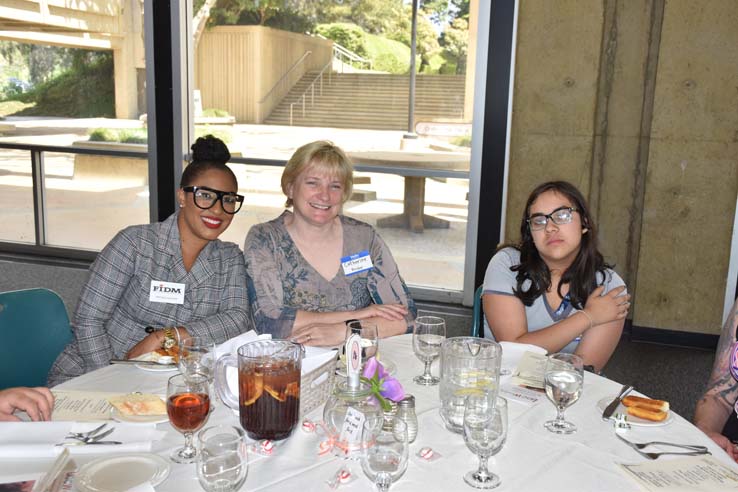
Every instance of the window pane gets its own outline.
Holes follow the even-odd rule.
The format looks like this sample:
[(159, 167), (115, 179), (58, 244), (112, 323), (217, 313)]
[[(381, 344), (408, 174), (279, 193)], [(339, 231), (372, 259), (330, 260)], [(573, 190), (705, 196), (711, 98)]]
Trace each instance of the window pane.
[[(145, 74), (142, 0), (120, 2), (55, 2), (50, 16), (44, 2), (12, 2), (0, 12), (0, 24), (12, 22), (12, 29), (4, 31), (0, 46), (0, 118), (0, 141), (44, 146), (81, 147), (109, 150), (146, 151), (146, 128), (141, 116), (145, 114)], [(122, 159), (91, 155), (45, 152), (44, 156), (47, 209), (46, 238), (38, 238), (42, 244), (99, 250), (121, 227), (148, 221), (148, 203), (138, 195), (147, 190), (147, 164), (131, 166)], [(0, 161), (17, 158), (15, 150), (0, 149)], [(31, 191), (28, 187), (28, 206), (24, 208), (26, 215), (33, 212), (30, 203)], [(30, 176), (31, 159), (26, 157), (25, 165)], [(33, 230), (33, 215), (26, 223)], [(36, 241), (32, 234), (26, 241)], [(108, 142), (125, 142), (122, 146)]]
[[(267, 19), (247, 1), (238, 9), (211, 8), (206, 29), (198, 30), (199, 8), (209, 2), (195, 0), (195, 66), (195, 126), (202, 129), (218, 115), (222, 124), (232, 117), (230, 149), (245, 157), (286, 159), (301, 145), (321, 138), (333, 141), (347, 151), (359, 169), (355, 197), (344, 206), (344, 213), (374, 225), (390, 247), (408, 284), (462, 291), (468, 204), (468, 180), (473, 100), (473, 64), (468, 64), (469, 39), (476, 40), (475, 2), (431, 2), (419, 12), (414, 107), (409, 109), (411, 87), (410, 66), (412, 9), (401, 0), (379, 2), (377, 9), (366, 9), (366, 2), (289, 2), (290, 9), (276, 9)], [(285, 207), (279, 183), (281, 169), (244, 166), (241, 191), (248, 197), (243, 209), (225, 236), (241, 246), (250, 224), (274, 219)], [(414, 138), (402, 138), (409, 130)]]
[(35, 239), (33, 209), (33, 200), (31, 162), (30, 151), (0, 149), (0, 209), (2, 213), (0, 217), (0, 240), (13, 242), (34, 243)]

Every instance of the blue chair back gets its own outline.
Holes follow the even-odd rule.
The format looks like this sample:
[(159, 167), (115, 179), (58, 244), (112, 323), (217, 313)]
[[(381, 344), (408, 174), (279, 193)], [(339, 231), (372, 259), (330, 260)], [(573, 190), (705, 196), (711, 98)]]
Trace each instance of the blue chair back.
[(472, 325), (470, 336), (477, 337), (484, 336), (483, 331), (483, 309), (482, 302), (483, 286), (480, 285), (475, 291), (474, 296)]
[(47, 289), (38, 288), (0, 293), (0, 389), (18, 386), (45, 386), (48, 372), (56, 358), (73, 338), (66, 309), (62, 300), (56, 293)]

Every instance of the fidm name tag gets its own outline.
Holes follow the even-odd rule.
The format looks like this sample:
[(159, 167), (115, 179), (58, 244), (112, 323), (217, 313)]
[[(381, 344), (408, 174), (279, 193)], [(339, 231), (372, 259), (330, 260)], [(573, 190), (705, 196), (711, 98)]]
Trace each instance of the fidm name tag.
[(150, 295), (149, 300), (152, 302), (156, 302), (176, 304), (184, 304), (185, 287), (185, 283), (175, 283), (152, 280), (150, 287)]
[(365, 271), (369, 270), (374, 267), (368, 250), (365, 250), (355, 254), (341, 258), (341, 265), (346, 276), (348, 276)]

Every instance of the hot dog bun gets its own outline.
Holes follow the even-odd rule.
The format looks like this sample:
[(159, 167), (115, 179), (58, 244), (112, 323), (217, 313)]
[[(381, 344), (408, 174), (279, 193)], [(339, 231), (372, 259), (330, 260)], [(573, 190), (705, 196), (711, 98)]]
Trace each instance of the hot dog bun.
[(646, 407), (636, 406), (629, 406), (627, 410), (629, 415), (652, 421), (660, 422), (666, 419), (668, 415), (668, 411), (655, 410)]
[(627, 407), (639, 407), (648, 409), (654, 411), (669, 412), (669, 404), (667, 401), (657, 400), (630, 395), (623, 398), (622, 403)]

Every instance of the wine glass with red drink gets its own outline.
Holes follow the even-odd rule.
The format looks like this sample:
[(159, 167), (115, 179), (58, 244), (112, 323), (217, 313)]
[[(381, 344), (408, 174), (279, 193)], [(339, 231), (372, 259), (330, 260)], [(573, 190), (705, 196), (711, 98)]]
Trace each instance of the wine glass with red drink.
[(205, 423), (208, 417), (210, 409), (209, 383), (207, 377), (202, 375), (189, 375), (186, 379), (182, 374), (170, 377), (167, 387), (167, 410), (171, 425), (178, 431), (184, 434), (185, 440), (184, 447), (175, 449), (170, 456), (171, 460), (177, 463), (192, 463), (196, 458), (197, 450), (193, 444), (193, 433), (199, 430)]

